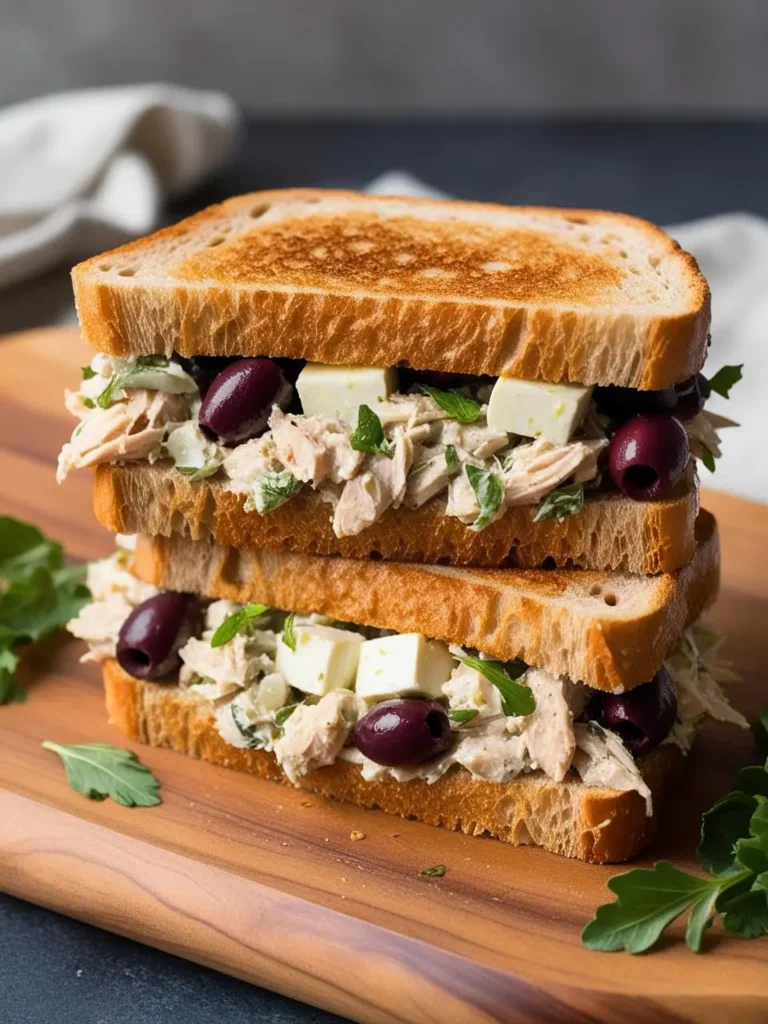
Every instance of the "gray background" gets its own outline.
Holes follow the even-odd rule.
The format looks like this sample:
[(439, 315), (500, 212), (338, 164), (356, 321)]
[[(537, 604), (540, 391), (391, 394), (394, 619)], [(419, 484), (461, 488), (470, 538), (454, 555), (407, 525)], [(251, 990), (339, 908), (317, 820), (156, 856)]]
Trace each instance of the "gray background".
[(162, 80), (225, 89), (247, 110), (255, 112), (589, 112), (765, 112), (768, 108), (768, 2), (764, 0), (380, 0), (0, 0), (0, 105), (56, 89), (139, 80)]

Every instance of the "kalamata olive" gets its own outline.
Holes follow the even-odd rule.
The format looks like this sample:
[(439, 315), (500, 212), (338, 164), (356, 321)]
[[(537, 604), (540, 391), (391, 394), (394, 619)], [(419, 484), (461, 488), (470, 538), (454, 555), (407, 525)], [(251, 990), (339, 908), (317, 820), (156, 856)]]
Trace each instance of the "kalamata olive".
[(675, 416), (682, 421), (690, 420), (702, 410), (711, 393), (709, 382), (703, 374), (698, 373), (674, 387), (678, 397), (678, 401), (675, 411)]
[(234, 361), (233, 357), (201, 356), (185, 357), (174, 352), (173, 361), (177, 363), (190, 375), (197, 385), (201, 396), (204, 398), (210, 385), (217, 376)]
[(356, 723), (353, 736), (355, 745), (367, 757), (379, 764), (392, 767), (405, 766), (420, 763), (445, 751), (452, 742), (450, 722), (443, 706), (434, 700), (411, 699), (395, 699), (376, 705)]
[(181, 664), (178, 651), (200, 629), (200, 616), (198, 603), (191, 595), (173, 592), (161, 592), (137, 606), (125, 621), (120, 631), (116, 647), (116, 656), (120, 665), (128, 674), (140, 679), (160, 679), (178, 670)]
[(616, 422), (622, 423), (634, 416), (640, 414), (670, 413), (675, 410), (678, 400), (676, 389), (671, 387), (664, 390), (646, 391), (616, 386), (595, 387), (593, 394), (593, 399), (599, 411), (607, 415)]
[(278, 365), (270, 359), (259, 357), (239, 359), (219, 373), (209, 388), (198, 415), (200, 427), (206, 435), (222, 444), (233, 446), (265, 433), (273, 404), (285, 409), (290, 405), (293, 389)]
[(585, 717), (618, 734), (629, 751), (635, 756), (645, 753), (657, 746), (667, 737), (675, 721), (677, 710), (677, 700), (675, 688), (666, 669), (662, 667), (653, 680), (623, 694), (598, 693), (594, 695), (585, 712)]
[(618, 428), (611, 439), (608, 451), (608, 463), (611, 476), (618, 487), (633, 500), (644, 501), (659, 499), (668, 494), (683, 475), (689, 458), (689, 446), (685, 429), (676, 418), (663, 414), (651, 415), (638, 415)]

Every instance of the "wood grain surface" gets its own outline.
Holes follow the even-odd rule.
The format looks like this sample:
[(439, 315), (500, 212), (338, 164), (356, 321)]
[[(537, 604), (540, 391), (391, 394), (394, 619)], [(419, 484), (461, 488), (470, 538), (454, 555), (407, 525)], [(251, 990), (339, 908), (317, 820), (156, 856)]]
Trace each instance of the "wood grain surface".
[[(587, 952), (579, 944), (580, 929), (607, 895), (604, 883), (617, 871), (561, 859), (540, 851), (459, 835), (316, 798), (159, 750), (134, 747), (162, 782), (163, 806), (138, 810), (85, 800), (66, 785), (59, 760), (41, 749), (40, 741), (126, 743), (106, 722), (97, 667), (78, 665), (79, 643), (56, 638), (26, 653), (22, 667), (28, 702), (0, 709), (0, 889), (363, 1022), (434, 1024), (501, 1021), (765, 1021), (768, 1017), (768, 940), (745, 942), (716, 929), (705, 938), (706, 953), (696, 957), (683, 946), (678, 925), (655, 954), (638, 957)], [(0, 511), (30, 519), (64, 542), (71, 556), (83, 559), (108, 553), (112, 540), (92, 521), (89, 474), (76, 474), (60, 489), (52, 477), (56, 453), (72, 427), (61, 405), (62, 387), (75, 381), (89, 354), (74, 332), (51, 329), (0, 341)], [(709, 493), (704, 502), (720, 519), (724, 557), (724, 588), (711, 620), (731, 633), (728, 648), (746, 681), (731, 697), (748, 714), (768, 702), (764, 680), (768, 641), (768, 508)], [(665, 856), (692, 868), (700, 812), (729, 787), (735, 769), (758, 758), (749, 736), (729, 727), (707, 726), (691, 758), (679, 796), (663, 815), (660, 836), (642, 864)], [(420, 878), (419, 869), (440, 863), (448, 869), (441, 879)]]

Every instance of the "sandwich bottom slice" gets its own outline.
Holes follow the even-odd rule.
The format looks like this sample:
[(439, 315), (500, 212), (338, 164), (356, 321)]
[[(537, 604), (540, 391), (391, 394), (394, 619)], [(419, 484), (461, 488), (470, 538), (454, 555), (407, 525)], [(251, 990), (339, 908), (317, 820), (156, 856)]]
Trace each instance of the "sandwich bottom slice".
[[(534, 844), (560, 854), (594, 862), (625, 861), (646, 846), (656, 827), (659, 809), (693, 741), (697, 725), (708, 715), (746, 728), (745, 719), (730, 707), (720, 687), (734, 677), (718, 658), (720, 636), (701, 623), (680, 616), (680, 602), (670, 601), (670, 616), (679, 623), (674, 645), (647, 669), (647, 684), (594, 685), (555, 671), (543, 652), (534, 666), (467, 648), (467, 636), (430, 637), (428, 607), (424, 616), (424, 634), (347, 621), (327, 607), (323, 615), (257, 606), (259, 579), (243, 603), (222, 599), (209, 578), (200, 578), (197, 598), (162, 597), (162, 581), (172, 574), (167, 563), (149, 566), (153, 540), (139, 539), (141, 579), (130, 570), (134, 556), (128, 547), (89, 567), (88, 582), (93, 598), (69, 628), (90, 645), (84, 660), (101, 661), (110, 720), (133, 740), (172, 749), (263, 778), (288, 783), (327, 796), (475, 835), (488, 834), (513, 844)], [(562, 598), (536, 597), (529, 573), (523, 605), (532, 624), (553, 615)], [(380, 586), (396, 604), (389, 565), (379, 563)], [(202, 544), (188, 541), (184, 562), (204, 564)], [(168, 638), (174, 638), (179, 654), (168, 658)], [(626, 620), (618, 633), (626, 644)], [(166, 637), (153, 648), (149, 638)]]

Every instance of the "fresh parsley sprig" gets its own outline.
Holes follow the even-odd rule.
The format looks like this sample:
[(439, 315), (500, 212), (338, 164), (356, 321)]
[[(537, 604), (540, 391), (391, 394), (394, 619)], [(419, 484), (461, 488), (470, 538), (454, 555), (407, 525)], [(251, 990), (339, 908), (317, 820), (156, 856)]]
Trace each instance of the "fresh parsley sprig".
[(516, 681), (524, 674), (528, 666), (520, 660), (506, 663), (498, 661), (482, 659), (476, 656), (460, 653), (452, 647), (453, 656), (459, 661), (481, 674), (499, 691), (503, 713), (509, 717), (513, 717), (529, 715), (535, 710), (536, 704), (534, 696), (530, 688)]
[(732, 387), (742, 379), (743, 364), (736, 365), (726, 365), (720, 368), (708, 381), (710, 389), (725, 399), (729, 398), (729, 394)]
[(471, 527), (476, 533), (484, 530), (489, 524), (492, 518), (502, 505), (504, 500), (504, 487), (497, 474), (490, 470), (484, 470), (467, 463), (464, 468), (480, 509), (480, 514)]
[(444, 391), (425, 384), (420, 384), (419, 388), (436, 402), (449, 417), (463, 424), (472, 424), (480, 417), (482, 409), (480, 404), (457, 390)]
[(362, 404), (358, 410), (358, 419), (356, 428), (350, 436), (350, 445), (354, 450), (369, 454), (381, 454), (393, 459), (395, 447), (392, 441), (386, 439), (381, 421), (378, 416), (369, 406)]
[(109, 796), (119, 804), (129, 807), (140, 806), (145, 807), (158, 805), (162, 802), (158, 793), (159, 785), (158, 780), (146, 766), (141, 763), (133, 752), (106, 744), (84, 744), (66, 745), (44, 740), (42, 747), (57, 754), (63, 762), (67, 781), (73, 789), (90, 799), (102, 800)]
[(739, 771), (731, 792), (719, 800), (704, 814), (698, 854), (699, 862), (710, 877), (703, 877), (683, 871), (666, 861), (658, 862), (650, 869), (634, 869), (609, 880), (608, 887), (617, 897), (617, 902), (601, 906), (582, 934), (582, 942), (590, 949), (642, 953), (652, 948), (668, 925), (690, 909), (685, 941), (693, 952), (700, 952), (704, 932), (719, 913), (727, 930), (746, 938), (768, 934), (768, 765), (750, 766)]
[(584, 503), (584, 488), (582, 483), (577, 483), (562, 487), (553, 491), (541, 502), (533, 519), (533, 523), (554, 518), (560, 522), (570, 515), (575, 515), (582, 511)]
[(269, 605), (252, 603), (244, 606), (224, 619), (211, 638), (210, 644), (212, 648), (218, 648), (229, 642), (239, 633), (248, 627), (251, 622), (260, 618), (270, 609)]
[(37, 527), (9, 516), (0, 516), (0, 705), (23, 700), (24, 694), (15, 674), (20, 660), (17, 651), (21, 645), (34, 642), (55, 631), (76, 615), (90, 598), (90, 593), (82, 581), (85, 567), (65, 567), (62, 546), (46, 537)]

